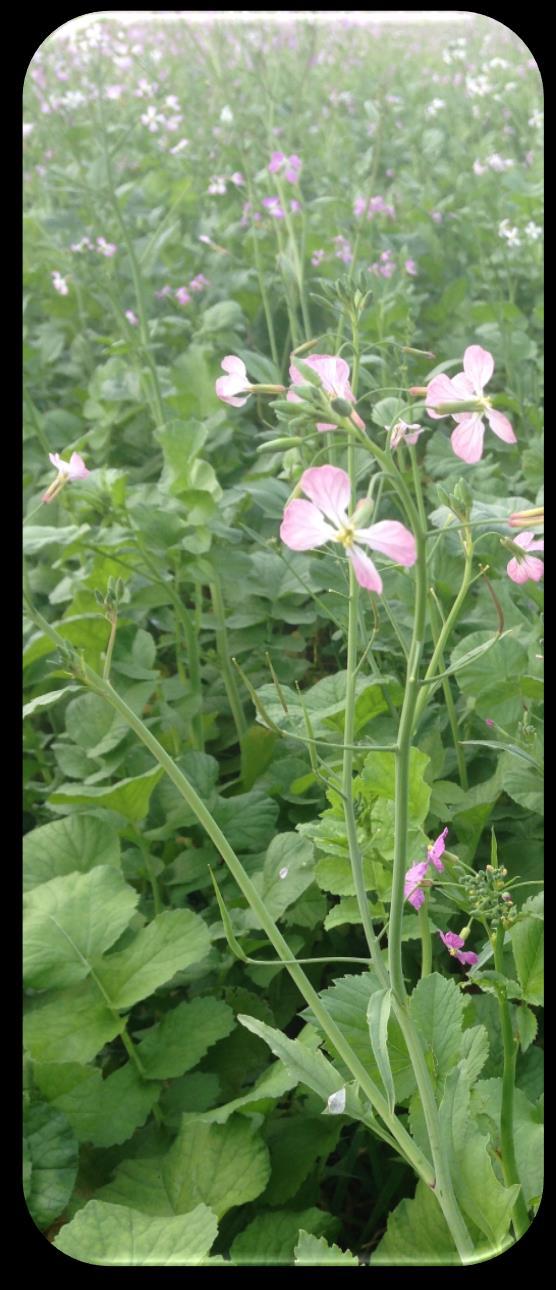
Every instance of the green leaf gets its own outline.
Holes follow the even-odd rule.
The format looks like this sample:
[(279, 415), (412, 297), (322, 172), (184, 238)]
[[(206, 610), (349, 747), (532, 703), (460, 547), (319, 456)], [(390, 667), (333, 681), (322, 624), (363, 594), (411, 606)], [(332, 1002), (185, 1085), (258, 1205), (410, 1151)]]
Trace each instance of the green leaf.
[(115, 715), (113, 709), (98, 695), (91, 693), (82, 693), (69, 704), (65, 714), (66, 731), (72, 741), (86, 750), (93, 750), (103, 741), (116, 723), (116, 740), (111, 743), (112, 748), (122, 739), (127, 729)]
[(298, 1241), (294, 1251), (295, 1266), (359, 1266), (359, 1260), (348, 1251), (344, 1252), (335, 1244), (329, 1245), (325, 1238), (316, 1236), (300, 1228)]
[(507, 752), (500, 757), (500, 772), (503, 778), (504, 791), (516, 802), (530, 812), (535, 812), (540, 815), (544, 815), (544, 779), (542, 771), (538, 766), (524, 765)]
[(229, 1209), (253, 1200), (265, 1189), (270, 1173), (270, 1163), (267, 1149), (260, 1135), (246, 1119), (236, 1117), (221, 1125), (206, 1122), (201, 1118), (185, 1118), (177, 1138), (163, 1162), (163, 1178), (174, 1212), (187, 1213), (196, 1203), (205, 1202), (220, 1219)]
[(221, 1000), (207, 996), (195, 998), (189, 1002), (183, 1002), (171, 1011), (166, 1013), (160, 1022), (150, 1029), (137, 1047), (137, 1053), (147, 1079), (168, 1079), (180, 1076), (198, 1063), (212, 1045), (230, 1033), (236, 1023), (232, 1009)]
[[(496, 648), (489, 650), (456, 674), (456, 681), (463, 693), (474, 699), (474, 706), (478, 715), (484, 718), (491, 717), (503, 726), (520, 718), (522, 711), (521, 699), (516, 693), (516, 680), (527, 670), (527, 651), (513, 636), (499, 637)], [(456, 646), (450, 656), (451, 664), (456, 665), (461, 657), (492, 639), (492, 632), (478, 631), (465, 636)]]
[[(376, 796), (395, 802), (395, 752), (372, 752), (367, 755), (359, 781), (362, 791), (368, 800)], [(409, 781), (409, 811), (411, 821), (423, 825), (429, 810), (431, 791), (430, 785), (425, 782), (425, 774), (431, 758), (416, 748), (412, 746), (410, 756)]]
[(174, 419), (155, 431), (155, 437), (162, 449), (165, 466), (165, 471), (161, 481), (163, 487), (168, 487), (171, 493), (177, 493), (191, 487), (191, 468), (195, 459), (201, 451), (206, 440), (208, 431), (204, 426), (195, 421), (183, 421)]
[(218, 797), (213, 809), (214, 818), (226, 836), (231, 846), (238, 852), (256, 852), (264, 849), (269, 843), (274, 831), (279, 809), (278, 803), (268, 796), (255, 789), (248, 793), (229, 798)]
[(106, 1147), (123, 1142), (140, 1126), (144, 1123), (160, 1093), (160, 1086), (147, 1084), (141, 1080), (131, 1063), (127, 1063), (103, 1080), (99, 1069), (72, 1063), (38, 1063), (33, 1067), (33, 1077), (47, 1101), (64, 1112), (79, 1141), (91, 1143), (99, 1147)]
[[(272, 1064), (252, 1087), (250, 1091), (225, 1104), (205, 1112), (203, 1118), (212, 1123), (225, 1123), (235, 1111), (250, 1111), (265, 1113), (272, 1109), (277, 1099), (281, 1098), (294, 1087), (297, 1081), (294, 1076), (287, 1071), (280, 1061)], [(202, 1079), (208, 1078), (203, 1074)]]
[(23, 706), (23, 718), (33, 715), (36, 711), (52, 707), (62, 698), (76, 691), (79, 687), (75, 685), (69, 685), (60, 689), (41, 694), (36, 697)]
[(101, 787), (73, 784), (63, 785), (52, 794), (48, 800), (48, 805), (92, 805), (116, 811), (132, 823), (139, 822), (147, 815), (151, 793), (164, 772), (161, 766), (137, 776), (123, 780), (115, 786)]
[(294, 1251), (302, 1229), (316, 1235), (329, 1231), (334, 1225), (334, 1218), (315, 1207), (297, 1212), (285, 1210), (273, 1211), (259, 1214), (234, 1240), (230, 1250), (232, 1262), (236, 1265), (253, 1265), (260, 1266), (291, 1265), (293, 1261)]
[(461, 1057), (464, 1001), (454, 981), (443, 977), (436, 973), (431, 973), (419, 981), (411, 996), (410, 1011), (424, 1047), (428, 1066), (436, 1088), (441, 1093), (445, 1078)]
[(133, 1208), (144, 1214), (156, 1217), (173, 1217), (175, 1212), (170, 1201), (163, 1177), (163, 1158), (159, 1156), (124, 1159), (116, 1169), (113, 1180), (97, 1190), (97, 1200), (116, 1205)]
[(535, 1015), (525, 1004), (515, 1009), (514, 1015), (516, 1020), (521, 1050), (523, 1053), (527, 1050), (533, 1042), (536, 1036), (538, 1027), (537, 1019)]
[(264, 1202), (272, 1206), (283, 1204), (294, 1196), (313, 1168), (317, 1160), (325, 1160), (335, 1148), (342, 1128), (342, 1117), (295, 1115), (287, 1118), (271, 1119), (265, 1129), (265, 1139), (270, 1152), (271, 1176), (264, 1194)]
[[(514, 1092), (514, 1145), (519, 1179), (522, 1185), (525, 1200), (528, 1208), (534, 1198), (542, 1195), (544, 1176), (544, 1134), (543, 1113), (541, 1107), (533, 1103), (519, 1087)], [(471, 1094), (471, 1109), (481, 1125), (483, 1115), (496, 1149), (500, 1150), (500, 1127), (502, 1092), (502, 1080), (498, 1078), (478, 1082)]]
[[(342, 1031), (359, 1058), (375, 1082), (380, 1081), (380, 1071), (369, 1041), (369, 1029), (367, 1021), (367, 1009), (371, 995), (380, 987), (371, 972), (357, 975), (349, 975), (335, 981), (331, 987), (321, 992), (321, 1000), (325, 1008)], [(391, 1016), (388, 1025), (388, 1051), (397, 1100), (402, 1101), (412, 1093), (415, 1087), (415, 1078), (405, 1043), (395, 1017)], [(308, 1010), (303, 1016), (310, 1015)]]
[(131, 1208), (93, 1200), (88, 1202), (62, 1230), (52, 1243), (70, 1258), (89, 1264), (111, 1266), (197, 1266), (203, 1264), (217, 1234), (217, 1221), (211, 1210), (201, 1203), (189, 1213), (172, 1217), (159, 1218), (149, 1216)]
[(519, 1191), (519, 1186), (505, 1187), (499, 1182), (494, 1172), (488, 1148), (488, 1137), (482, 1135), (470, 1115), (470, 1086), (461, 1066), (451, 1071), (446, 1078), (444, 1096), (439, 1109), (439, 1116), (444, 1147), (448, 1155), (457, 1200), (467, 1216), (485, 1236), (493, 1253), (498, 1250), (509, 1229), (513, 1206)]
[(95, 866), (120, 866), (120, 848), (119, 839), (114, 829), (104, 821), (85, 814), (79, 814), (66, 817), (41, 826), (26, 835), (23, 844), (23, 883), (25, 892), (55, 877), (75, 872), (87, 872)]
[(37, 1000), (25, 1018), (23, 1027), (24, 1041), (27, 1050), (35, 1060), (47, 1062), (89, 1062), (104, 1045), (112, 1040), (121, 1032), (123, 1021), (109, 1009), (91, 980), (88, 980), (70, 990), (60, 992), (54, 999)]
[(511, 932), (511, 942), (513, 955), (519, 982), (522, 988), (524, 1000), (529, 1004), (544, 1006), (544, 925), (542, 919), (533, 915), (542, 908), (542, 893), (540, 897), (536, 897), (526, 903), (521, 912), (532, 909), (533, 913), (516, 923)]
[(390, 1111), (394, 1113), (396, 1098), (388, 1051), (388, 1024), (390, 1016), (392, 998), (390, 989), (378, 990), (371, 994), (367, 1008), (367, 1019), (371, 1044), (387, 1099)]
[(207, 926), (201, 917), (189, 910), (163, 911), (150, 925), (140, 930), (132, 942), (123, 950), (105, 958), (95, 965), (96, 976), (114, 1008), (125, 1009), (145, 998), (185, 968), (204, 959), (210, 950), (210, 936)]
[(370, 1258), (371, 1266), (447, 1266), (459, 1264), (460, 1260), (438, 1202), (432, 1191), (421, 1180), (417, 1186), (414, 1198), (402, 1200), (388, 1218), (387, 1230)]
[(99, 956), (115, 942), (128, 925), (138, 902), (138, 894), (125, 881), (119, 870), (109, 866), (98, 866), (83, 874), (74, 873), (52, 879), (35, 888), (26, 895), (24, 913), (24, 980), (34, 989), (63, 988), (77, 983), (86, 977), (91, 969), (91, 961)]
[[(298, 1083), (305, 1084), (323, 1100), (323, 1112), (331, 1095), (339, 1091), (343, 1087), (345, 1082), (340, 1074), (320, 1051), (315, 1051), (299, 1039), (291, 1040), (279, 1031), (252, 1017), (239, 1014), (237, 1019), (244, 1026), (267, 1043), (271, 1050), (283, 1063), (286, 1068)], [(363, 1105), (353, 1087), (349, 1085), (346, 1088), (346, 1114), (374, 1127), (374, 1117), (370, 1108)]]
[(313, 847), (309, 841), (300, 837), (298, 833), (277, 833), (267, 850), (262, 875), (255, 875), (254, 880), (264, 901), (265, 907), (274, 919), (278, 920), (288, 907), (292, 905), (313, 883)]
[(78, 1145), (71, 1127), (65, 1115), (60, 1111), (44, 1103), (35, 1103), (26, 1109), (24, 1121), (25, 1144), (31, 1166), (30, 1186), (27, 1202), (30, 1214), (41, 1229), (47, 1229), (62, 1212), (70, 1199), (77, 1174), (78, 1162)]
[(57, 544), (66, 548), (76, 542), (89, 529), (88, 525), (78, 526), (74, 525), (56, 528), (52, 526), (28, 525), (23, 528), (23, 550), (26, 555), (33, 555), (50, 546)]

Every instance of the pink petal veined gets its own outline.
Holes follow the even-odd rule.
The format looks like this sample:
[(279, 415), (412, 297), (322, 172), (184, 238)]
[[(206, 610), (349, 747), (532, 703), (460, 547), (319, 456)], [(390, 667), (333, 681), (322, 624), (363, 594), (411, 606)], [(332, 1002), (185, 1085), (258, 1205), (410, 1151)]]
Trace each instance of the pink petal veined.
[(466, 401), (475, 396), (475, 391), (471, 382), (464, 372), (458, 372), (453, 378), (452, 383), (453, 387), (457, 392), (457, 397)]
[(458, 951), (457, 956), (460, 962), (467, 964), (472, 965), (478, 962), (478, 957), (476, 953), (471, 951)]
[(343, 469), (329, 465), (307, 469), (301, 477), (300, 484), (303, 491), (325, 516), (334, 523), (337, 528), (341, 527), (347, 523), (346, 511), (351, 499), (351, 487), (349, 477)]
[(544, 550), (544, 539), (540, 538), (536, 538), (532, 532), (526, 531), (517, 535), (512, 539), (515, 544), (527, 550)]
[(451, 436), (451, 442), (454, 453), (468, 464), (474, 464), (481, 459), (483, 451), (483, 443), (485, 427), (481, 416), (476, 414), (463, 415)]
[(381, 594), (383, 589), (383, 584), (380, 576), (371, 559), (357, 545), (346, 549), (346, 553), (352, 564), (357, 582), (366, 589)]
[(497, 410), (491, 409), (487, 409), (486, 414), (490, 427), (497, 436), (506, 443), (516, 443), (517, 439), (510, 422), (507, 417)]
[(420, 884), (426, 873), (428, 868), (428, 861), (417, 863), (408, 870), (405, 875), (404, 890), (404, 897), (418, 910), (423, 903), (425, 898), (424, 891), (420, 888)]
[(246, 384), (249, 384), (248, 380), (246, 367), (243, 361), (237, 356), (233, 355), (229, 355), (224, 357), (221, 363), (221, 367), (225, 372), (239, 376), (243, 378)]
[(533, 556), (527, 556), (522, 560), (515, 557), (507, 564), (507, 573), (511, 580), (518, 584), (522, 584), (529, 580), (538, 581), (544, 576), (544, 566), (542, 561)]
[(425, 397), (427, 414), (434, 419), (439, 419), (448, 413), (437, 413), (434, 409), (435, 404), (455, 402), (462, 397), (456, 388), (454, 384), (446, 374), (442, 373), (432, 379), (427, 388), (427, 392)]
[(440, 858), (445, 850), (445, 839), (448, 833), (448, 828), (446, 827), (427, 851), (428, 859), (436, 868), (439, 872), (443, 872), (444, 866)]
[(357, 529), (355, 535), (358, 541), (365, 541), (371, 548), (380, 552), (396, 562), (409, 567), (415, 563), (417, 556), (415, 537), (404, 525), (397, 521), (382, 521), (365, 529)]
[(281, 540), (292, 549), (300, 551), (313, 549), (323, 545), (335, 537), (335, 531), (326, 521), (318, 508), (312, 502), (301, 499), (294, 499), (285, 509), (280, 531)]
[(494, 359), (490, 352), (477, 345), (473, 345), (466, 348), (464, 353), (463, 364), (465, 374), (471, 382), (476, 393), (481, 395), (484, 387), (491, 379), (494, 369)]

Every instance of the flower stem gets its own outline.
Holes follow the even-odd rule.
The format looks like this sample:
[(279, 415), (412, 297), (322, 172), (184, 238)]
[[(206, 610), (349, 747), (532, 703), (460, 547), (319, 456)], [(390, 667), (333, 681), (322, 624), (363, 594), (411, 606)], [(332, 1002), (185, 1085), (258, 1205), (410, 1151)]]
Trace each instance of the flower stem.
[[(517, 1053), (517, 1044), (513, 1034), (510, 1007), (507, 997), (500, 992), (498, 996), (498, 1002), (503, 1044), (504, 1058), (502, 1082), (502, 1097), (500, 1127), (503, 1175), (506, 1186), (521, 1184), (515, 1155), (513, 1122), (515, 1069)], [(521, 1185), (520, 1190), (512, 1211), (512, 1222), (516, 1239), (520, 1238), (531, 1224)], [(505, 976), (503, 963), (504, 929), (501, 925), (497, 932), (494, 952), (495, 970)]]
[(421, 979), (430, 974), (432, 969), (432, 948), (431, 933), (428, 912), (428, 906), (429, 896), (428, 891), (425, 894), (425, 899), (418, 912), (419, 927), (420, 931), (422, 952), (421, 971)]
[(224, 601), (223, 600), (220, 581), (215, 572), (210, 585), (211, 599), (216, 622), (216, 644), (227, 696), (235, 726), (240, 748), (244, 739), (247, 729), (247, 724), (242, 704), (240, 699), (228, 646)]
[[(472, 578), (473, 545), (471, 533), (467, 529), (464, 539), (465, 563), (461, 587), (446, 620), (441, 629), (429, 664), (424, 677), (425, 682), (437, 674), (439, 662), (452, 631), (459, 617), (460, 612), (467, 595)], [(418, 723), (432, 692), (433, 686), (423, 685), (416, 704), (415, 715), (415, 725)]]

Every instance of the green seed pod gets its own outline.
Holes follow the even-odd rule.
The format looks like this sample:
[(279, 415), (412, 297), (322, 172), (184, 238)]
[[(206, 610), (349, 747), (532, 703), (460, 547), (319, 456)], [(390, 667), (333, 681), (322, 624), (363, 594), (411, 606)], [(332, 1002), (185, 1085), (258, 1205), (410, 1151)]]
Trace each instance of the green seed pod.
[(346, 400), (342, 398), (337, 398), (332, 400), (330, 405), (333, 410), (338, 414), (345, 417), (351, 417), (353, 409), (352, 405)]

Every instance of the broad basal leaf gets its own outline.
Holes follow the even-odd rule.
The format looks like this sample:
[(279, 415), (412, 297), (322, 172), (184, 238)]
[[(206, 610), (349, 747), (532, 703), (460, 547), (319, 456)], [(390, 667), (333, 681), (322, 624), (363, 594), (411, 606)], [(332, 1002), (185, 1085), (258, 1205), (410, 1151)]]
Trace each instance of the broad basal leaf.
[(210, 949), (210, 935), (206, 924), (200, 916), (188, 910), (163, 911), (150, 925), (140, 931), (132, 942), (123, 950), (105, 958), (95, 965), (96, 976), (114, 1008), (125, 1009), (151, 994), (180, 971), (206, 957)]
[(138, 895), (125, 881), (119, 870), (109, 866), (98, 866), (85, 873), (74, 873), (52, 879), (31, 890), (25, 898), (24, 923), (24, 980), (35, 989), (62, 988), (78, 982), (88, 975), (92, 961), (112, 945), (126, 928), (137, 905)]
[(217, 1221), (211, 1210), (202, 1203), (186, 1214), (172, 1217), (156, 1218), (127, 1207), (91, 1199), (63, 1229), (54, 1240), (54, 1245), (71, 1258), (88, 1264), (111, 1266), (197, 1266), (203, 1263), (217, 1235)]

